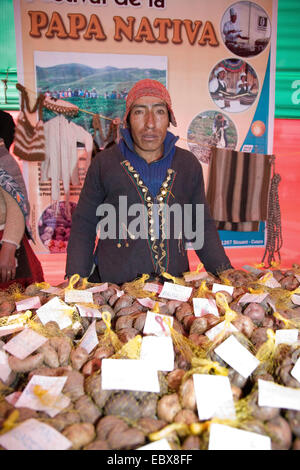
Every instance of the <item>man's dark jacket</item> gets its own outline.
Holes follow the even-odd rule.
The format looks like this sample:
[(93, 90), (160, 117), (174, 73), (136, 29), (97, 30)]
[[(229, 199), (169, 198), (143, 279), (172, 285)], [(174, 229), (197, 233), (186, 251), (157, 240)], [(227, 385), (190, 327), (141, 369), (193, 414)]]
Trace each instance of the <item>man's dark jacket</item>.
[[(174, 276), (180, 276), (189, 269), (187, 254), (185, 247), (186, 242), (191, 241), (185, 238), (184, 224), (182, 223), (182, 233), (174, 239), (173, 220), (165, 220), (163, 205), (181, 204), (184, 215), (184, 204), (193, 205), (193, 227), (195, 231), (195, 204), (204, 204), (204, 220), (197, 220), (204, 232), (204, 243), (202, 248), (196, 251), (207, 272), (215, 274), (232, 266), (222, 246), (213, 220), (210, 215), (205, 196), (202, 168), (196, 157), (191, 152), (177, 147), (172, 162), (157, 198), (152, 196), (139, 175), (130, 163), (121, 153), (118, 146), (114, 146), (97, 154), (94, 158), (87, 173), (77, 206), (73, 214), (71, 234), (68, 246), (66, 273), (68, 277), (76, 273), (83, 277), (88, 277), (92, 269), (95, 257), (102, 282), (112, 282), (118, 284), (132, 281), (143, 274), (158, 275), (165, 271)], [(128, 209), (132, 205), (138, 203), (143, 205), (144, 213), (147, 217), (146, 224), (147, 239), (134, 238), (129, 229), (131, 221), (139, 216), (129, 216), (127, 225), (120, 220), (120, 231), (118, 209), (120, 196), (127, 196)], [(116, 210), (116, 237), (112, 239), (100, 239), (94, 255), (96, 229), (100, 217), (96, 215), (98, 206), (105, 203), (112, 205)], [(153, 204), (157, 203), (162, 204), (159, 220), (160, 224), (160, 239), (153, 239)], [(164, 236), (169, 230), (170, 237)]]

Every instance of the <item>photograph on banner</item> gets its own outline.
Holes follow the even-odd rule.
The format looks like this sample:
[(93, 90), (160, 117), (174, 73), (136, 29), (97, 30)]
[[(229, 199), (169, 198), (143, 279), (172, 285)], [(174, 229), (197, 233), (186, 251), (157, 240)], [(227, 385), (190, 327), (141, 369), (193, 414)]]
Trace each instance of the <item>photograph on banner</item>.
[(233, 58), (223, 60), (214, 67), (209, 77), (209, 91), (212, 99), (217, 106), (225, 112), (233, 113), (246, 111), (255, 102), (259, 89), (257, 74), (252, 67), (241, 59)]
[[(163, 83), (170, 93), (177, 122), (177, 128), (170, 126), (169, 130), (179, 137), (177, 145), (193, 152), (202, 164), (205, 184), (208, 178), (211, 147), (254, 153), (271, 154), (273, 149), (274, 98), (277, 21), (277, 0), (238, 1), (220, 0), (209, 2), (205, 0), (173, 1), (160, 0), (95, 2), (91, 0), (64, 1), (58, 0), (14, 0), (18, 80), (30, 93), (43, 93), (45, 97), (43, 116), (46, 128), (50, 121), (63, 121), (61, 114), (71, 123), (80, 127), (92, 137), (94, 149), (100, 149), (117, 141), (120, 135), (111, 126), (116, 119), (121, 125), (128, 91), (140, 79), (153, 78)], [(58, 187), (46, 174), (43, 162), (38, 165), (24, 162), (26, 180), (32, 209), (31, 221), (37, 240), (36, 250), (66, 250), (69, 220), (64, 213), (71, 214), (78, 199), (85, 172), (90, 162), (89, 150), (81, 148), (86, 160), (82, 162), (80, 182), (71, 180), (69, 196), (65, 181), (61, 180)], [(251, 246), (265, 243), (263, 222), (256, 238), (241, 233), (241, 244), (237, 243), (240, 234), (227, 230), (220, 230), (222, 242), (228, 246)], [(53, 209), (53, 203), (61, 221), (59, 230), (48, 226), (44, 219)], [(67, 107), (65, 116), (56, 111)], [(223, 67), (227, 73), (218, 72)]]
[[(42, 93), (47, 97), (51, 97), (54, 101), (63, 100), (76, 105), (80, 112), (71, 118), (73, 122), (83, 127), (93, 136), (98, 148), (103, 148), (110, 140), (109, 132), (111, 120), (118, 117), (122, 120), (125, 110), (125, 103), (128, 92), (135, 82), (145, 77), (157, 80), (166, 85), (167, 79), (167, 57), (120, 54), (103, 54), (48, 51), (34, 51), (36, 79), (38, 93)], [(45, 122), (54, 117), (56, 113), (44, 107), (43, 117)], [(99, 115), (100, 127), (95, 125), (94, 115)], [(88, 111), (85, 113), (80, 111), (81, 110)]]
[(254, 56), (262, 52), (267, 46), (270, 40), (271, 34), (271, 27), (268, 15), (264, 9), (257, 3), (249, 1), (240, 1), (233, 4), (224, 14), (221, 25), (222, 36), (226, 46), (231, 52), (241, 57), (249, 57)]
[(191, 122), (188, 128), (188, 146), (201, 163), (208, 164), (211, 156), (211, 151), (213, 147), (235, 149), (237, 142), (237, 130), (235, 125), (231, 119), (222, 112), (208, 110), (197, 115)]

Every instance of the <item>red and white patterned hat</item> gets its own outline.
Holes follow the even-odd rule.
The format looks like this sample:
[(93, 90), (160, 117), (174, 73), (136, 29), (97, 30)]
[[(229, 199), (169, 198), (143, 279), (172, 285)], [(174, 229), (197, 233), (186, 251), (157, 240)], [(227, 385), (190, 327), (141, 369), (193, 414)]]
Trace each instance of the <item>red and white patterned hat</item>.
[(135, 101), (140, 98), (144, 96), (153, 96), (162, 99), (166, 103), (170, 116), (170, 121), (175, 128), (177, 124), (172, 108), (172, 105), (170, 96), (167, 90), (163, 84), (158, 81), (150, 79), (144, 79), (139, 81), (132, 87), (127, 96), (126, 103), (126, 109), (123, 121), (126, 126), (126, 121), (129, 113)]

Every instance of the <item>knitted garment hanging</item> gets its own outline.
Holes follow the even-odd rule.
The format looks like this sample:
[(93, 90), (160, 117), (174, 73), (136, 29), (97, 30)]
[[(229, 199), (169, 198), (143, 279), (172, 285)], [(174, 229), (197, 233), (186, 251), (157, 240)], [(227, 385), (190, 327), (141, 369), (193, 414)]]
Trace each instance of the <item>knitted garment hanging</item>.
[[(30, 161), (43, 161), (45, 158), (45, 145), (44, 126), (42, 118), (42, 111), (44, 96), (40, 94), (31, 110), (27, 91), (22, 85), (18, 84), (16, 86), (21, 93), (21, 109), (15, 131), (13, 153), (23, 160)], [(38, 109), (38, 121), (34, 127), (28, 118), (27, 113), (33, 114)]]
[(268, 155), (238, 152), (233, 150), (213, 148), (209, 169), (209, 175), (207, 193), (207, 197), (212, 216), (216, 222), (217, 228), (223, 230), (246, 231), (258, 230), (259, 221), (267, 221), (267, 237), (265, 257), (267, 256), (269, 264), (275, 260), (276, 252), (280, 258), (280, 250), (282, 243), (280, 210), (278, 194), (278, 185), (281, 177), (274, 173), (274, 156)]

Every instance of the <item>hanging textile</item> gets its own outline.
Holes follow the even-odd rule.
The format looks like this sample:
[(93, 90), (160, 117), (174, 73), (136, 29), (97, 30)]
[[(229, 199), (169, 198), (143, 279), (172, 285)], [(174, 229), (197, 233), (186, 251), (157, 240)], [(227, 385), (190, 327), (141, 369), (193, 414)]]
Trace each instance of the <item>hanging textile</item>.
[(87, 154), (87, 168), (90, 163), (93, 145), (93, 138), (82, 126), (76, 125), (73, 121), (69, 122), (62, 114), (44, 123), (46, 155), (45, 161), (41, 165), (41, 181), (44, 182), (51, 179), (51, 192), (53, 201), (58, 201), (60, 198), (60, 181), (62, 180), (65, 193), (68, 196), (70, 184), (79, 185), (78, 166), (77, 142), (84, 144)]
[(279, 207), (278, 187), (280, 180), (280, 176), (274, 172), (275, 156), (269, 155), (247, 153), (226, 149), (213, 148), (210, 162), (207, 192), (207, 199), (210, 206), (211, 213), (219, 230), (229, 230), (245, 232), (258, 230), (260, 221), (267, 221), (267, 237), (265, 257), (267, 257), (269, 264), (275, 260), (275, 253), (280, 257), (280, 249), (282, 244), (280, 206)]
[[(45, 158), (45, 144), (44, 125), (42, 117), (42, 112), (44, 96), (40, 94), (32, 108), (30, 106), (28, 95), (26, 90), (22, 85), (18, 84), (16, 86), (21, 93), (21, 109), (15, 131), (14, 144), (14, 154), (23, 160), (30, 161), (43, 161)], [(28, 114), (32, 114), (36, 112), (38, 109), (38, 121), (34, 127), (31, 123)]]

